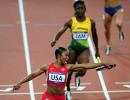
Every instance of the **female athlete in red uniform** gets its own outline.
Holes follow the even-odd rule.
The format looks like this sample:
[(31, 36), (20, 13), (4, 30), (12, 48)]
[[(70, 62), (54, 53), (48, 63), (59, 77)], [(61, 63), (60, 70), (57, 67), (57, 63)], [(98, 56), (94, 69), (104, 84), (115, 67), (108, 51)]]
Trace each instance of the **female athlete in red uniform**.
[[(51, 43), (51, 45), (52, 47), (56, 45), (56, 44), (63, 34), (65, 34), (68, 29), (70, 30), (69, 36), (71, 33), (71, 40), (68, 46), (69, 52), (69, 59), (68, 63), (70, 64), (74, 64), (76, 63), (81, 64), (85, 64), (90, 62), (90, 52), (89, 48), (88, 37), (92, 35), (92, 39), (94, 44), (95, 50), (95, 54), (96, 58), (100, 56), (98, 42), (98, 38), (96, 29), (96, 25), (95, 21), (88, 16), (86, 16), (86, 6), (84, 1), (82, 0), (74, 0), (73, 6), (74, 10), (74, 14), (73, 15), (68, 21), (64, 23), (63, 27), (59, 30), (55, 36), (54, 40)], [(82, 70), (80, 69), (74, 73), (75, 75), (75, 84), (77, 91), (80, 84), (80, 77), (83, 77), (85, 75), (86, 71), (87, 70)], [(69, 98), (71, 93), (70, 84), (71, 80), (70, 82), (73, 73), (69, 73), (66, 86), (67, 86), (67, 97)]]
[(34, 72), (26, 77), (22, 80), (17, 83), (17, 84), (13, 86), (13, 90), (15, 90), (19, 89), (22, 84), (27, 82), (42, 74), (47, 72), (48, 77), (47, 80), (47, 89), (45, 93), (43, 94), (42, 99), (43, 100), (65, 100), (65, 88), (67, 77), (68, 72), (71, 71), (75, 71), (79, 68), (83, 68), (87, 70), (88, 69), (94, 69), (96, 68), (97, 70), (106, 69), (110, 69), (116, 65), (112, 64), (106, 64), (102, 63), (92, 64), (67, 64), (67, 62), (69, 58), (68, 56), (69, 54), (68, 50), (62, 47), (59, 47), (59, 48), (55, 50), (55, 54), (56, 60), (55, 62), (50, 64), (51, 65), (45, 65), (41, 67), (38, 71)]

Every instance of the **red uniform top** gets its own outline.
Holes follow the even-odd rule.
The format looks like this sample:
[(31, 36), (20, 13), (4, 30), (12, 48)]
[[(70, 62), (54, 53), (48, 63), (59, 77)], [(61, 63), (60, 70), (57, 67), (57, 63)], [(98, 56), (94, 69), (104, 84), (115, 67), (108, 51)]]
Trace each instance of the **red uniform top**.
[(64, 88), (66, 84), (67, 74), (68, 70), (66, 66), (58, 67), (54, 66), (53, 62), (52, 65), (51, 63), (48, 69), (48, 72), (47, 85), (59, 86)]

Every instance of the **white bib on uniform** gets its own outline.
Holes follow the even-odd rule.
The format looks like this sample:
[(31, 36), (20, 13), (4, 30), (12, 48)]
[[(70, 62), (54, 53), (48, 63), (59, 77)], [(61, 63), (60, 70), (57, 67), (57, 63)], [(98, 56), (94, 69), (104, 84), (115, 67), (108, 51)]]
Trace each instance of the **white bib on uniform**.
[(56, 82), (65, 82), (65, 77), (64, 73), (56, 72), (50, 72), (49, 75), (49, 81)]
[(77, 39), (76, 40), (80, 39), (80, 40), (84, 39), (88, 39), (88, 33), (87, 33), (75, 32), (77, 33), (73, 33), (73, 39)]

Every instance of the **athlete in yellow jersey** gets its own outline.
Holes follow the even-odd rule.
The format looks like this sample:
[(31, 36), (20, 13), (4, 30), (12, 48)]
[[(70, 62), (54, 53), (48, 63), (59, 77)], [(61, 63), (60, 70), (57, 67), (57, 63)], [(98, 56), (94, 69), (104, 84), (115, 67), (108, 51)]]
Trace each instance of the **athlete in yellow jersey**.
[(119, 38), (120, 40), (124, 40), (124, 34), (122, 30), (123, 20), (123, 16), (124, 10), (121, 4), (120, 0), (105, 0), (104, 9), (104, 20), (105, 34), (107, 45), (106, 44), (105, 54), (108, 55), (110, 54), (111, 48), (111, 47), (110, 39), (111, 35), (110, 31), (112, 20), (115, 16), (115, 21), (118, 29), (119, 31)]
[(85, 20), (81, 22), (78, 21), (74, 15), (72, 18), (71, 33), (72, 31), (72, 42), (70, 44), (70, 49), (71, 47), (74, 51), (75, 50), (77, 56), (81, 54), (79, 53), (81, 53), (86, 49), (88, 48), (88, 41), (87, 41), (89, 34), (90, 36), (91, 30), (91, 21), (89, 17), (85, 17)]
[[(76, 0), (73, 5), (74, 9), (75, 10), (74, 15), (70, 20), (65, 23), (63, 28), (57, 33), (54, 39), (51, 43), (51, 46), (54, 46), (64, 32), (69, 28), (71, 33), (72, 39), (72, 40), (69, 45), (69, 58), (68, 63), (73, 64), (78, 63), (80, 64), (85, 63), (89, 63), (89, 59), (90, 53), (88, 47), (88, 36), (92, 33), (93, 40), (95, 45), (96, 53), (96, 57), (100, 56), (99, 54), (98, 45), (98, 41), (97, 34), (96, 30), (95, 23), (93, 20), (88, 17), (85, 16), (86, 8), (84, 2), (85, 1), (80, 0)], [(84, 76), (86, 71), (87, 70), (81, 70), (80, 68), (80, 70), (76, 72), (75, 77), (75, 83), (77, 87), (80, 85), (79, 75), (80, 76)], [(67, 93), (70, 93), (70, 82), (72, 73), (70, 71), (69, 74), (67, 81)], [(69, 100), (69, 96), (67, 96), (67, 100)]]

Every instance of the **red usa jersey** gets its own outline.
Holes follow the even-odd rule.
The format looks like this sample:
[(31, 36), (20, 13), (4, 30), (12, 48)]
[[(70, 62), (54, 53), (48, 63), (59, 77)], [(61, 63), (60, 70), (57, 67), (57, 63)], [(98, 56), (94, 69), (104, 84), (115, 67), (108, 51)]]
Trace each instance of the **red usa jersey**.
[(66, 66), (58, 67), (54, 66), (53, 62), (52, 65), (51, 63), (48, 69), (48, 72), (47, 85), (52, 85), (59, 86), (64, 88), (66, 84), (67, 74), (68, 70)]

